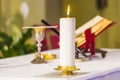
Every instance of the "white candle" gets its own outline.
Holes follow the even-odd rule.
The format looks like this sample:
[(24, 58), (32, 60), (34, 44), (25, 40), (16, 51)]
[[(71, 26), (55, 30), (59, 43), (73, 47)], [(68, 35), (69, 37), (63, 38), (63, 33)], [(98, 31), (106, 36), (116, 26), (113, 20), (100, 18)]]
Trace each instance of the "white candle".
[(76, 24), (75, 26), (76, 21), (75, 18), (61, 18), (60, 21), (60, 57), (59, 61), (60, 59), (60, 64), (58, 65), (63, 66), (74, 66), (75, 64), (75, 60), (74, 62), (75, 56), (75, 28)]

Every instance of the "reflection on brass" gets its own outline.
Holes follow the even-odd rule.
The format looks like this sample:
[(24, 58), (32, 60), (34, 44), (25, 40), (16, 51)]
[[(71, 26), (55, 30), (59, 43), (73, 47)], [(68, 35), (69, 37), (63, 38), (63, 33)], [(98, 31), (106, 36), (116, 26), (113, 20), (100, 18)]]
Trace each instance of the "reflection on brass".
[(84, 58), (78, 58), (76, 59), (75, 60), (75, 61), (82, 62), (86, 61), (86, 59)]
[(57, 66), (59, 67), (55, 68), (55, 70), (59, 70), (62, 71), (62, 75), (73, 75), (73, 71), (79, 70), (81, 70), (75, 67), (77, 66)]
[[(56, 59), (56, 54), (52, 54), (46, 53), (43, 54), (42, 52), (41, 57), (42, 58), (46, 60), (51, 60)], [(35, 58), (39, 57), (38, 56), (38, 54), (35, 54)]]
[(46, 60), (51, 60), (56, 59), (56, 54), (41, 54), (41, 57)]

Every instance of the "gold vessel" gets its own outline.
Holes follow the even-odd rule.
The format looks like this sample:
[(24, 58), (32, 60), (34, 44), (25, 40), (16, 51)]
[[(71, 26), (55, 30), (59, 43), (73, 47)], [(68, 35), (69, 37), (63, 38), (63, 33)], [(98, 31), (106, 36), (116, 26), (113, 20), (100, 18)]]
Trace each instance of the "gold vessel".
[[(41, 58), (45, 59), (47, 62), (47, 60), (51, 60), (56, 59), (56, 54), (44, 53), (42, 53), (41, 56)], [(36, 59), (38, 56), (38, 54), (36, 54), (35, 57)]]

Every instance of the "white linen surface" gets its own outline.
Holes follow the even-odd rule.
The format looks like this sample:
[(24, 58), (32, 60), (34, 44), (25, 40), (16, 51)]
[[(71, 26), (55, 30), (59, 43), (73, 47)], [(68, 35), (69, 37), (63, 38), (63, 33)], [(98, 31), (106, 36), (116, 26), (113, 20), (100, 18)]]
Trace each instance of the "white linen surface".
[[(105, 50), (109, 51), (108, 52), (106, 56), (106, 58), (99, 58), (83, 62), (77, 62), (76, 60), (76, 67), (81, 69), (77, 71), (73, 71), (75, 72), (73, 73), (77, 75), (68, 76), (64, 76), (60, 75), (60, 71), (58, 71), (54, 70), (55, 67), (56, 69), (59, 64), (59, 60), (57, 59), (50, 61), (46, 64), (31, 64), (30, 61), (34, 58), (34, 54), (27, 55), (15, 57), (3, 59), (0, 60), (0, 80), (119, 80), (120, 78), (120, 59), (120, 49), (103, 49)], [(55, 49), (55, 50), (44, 51), (43, 53), (54, 53), (58, 55), (57, 57), (59, 57), (59, 49)], [(96, 56), (98, 55), (97, 53)]]

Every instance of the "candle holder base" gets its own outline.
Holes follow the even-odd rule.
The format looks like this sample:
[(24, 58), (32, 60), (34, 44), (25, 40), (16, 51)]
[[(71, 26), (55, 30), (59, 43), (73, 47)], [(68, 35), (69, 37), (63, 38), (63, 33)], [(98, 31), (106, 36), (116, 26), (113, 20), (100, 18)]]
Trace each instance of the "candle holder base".
[(75, 67), (77, 66), (57, 66), (59, 67), (55, 68), (55, 70), (59, 70), (63, 72), (60, 74), (65, 75), (73, 75), (73, 71), (79, 70), (81, 70)]
[(38, 64), (47, 63), (45, 59), (38, 57), (37, 57), (31, 61), (31, 63), (36, 64)]

